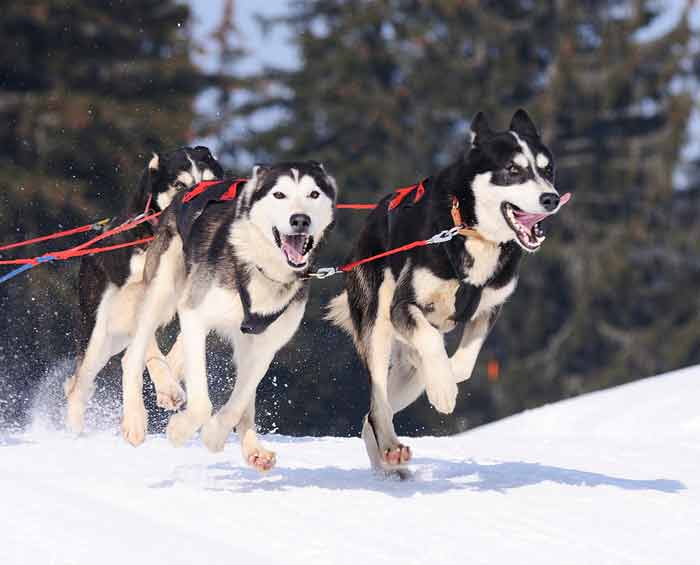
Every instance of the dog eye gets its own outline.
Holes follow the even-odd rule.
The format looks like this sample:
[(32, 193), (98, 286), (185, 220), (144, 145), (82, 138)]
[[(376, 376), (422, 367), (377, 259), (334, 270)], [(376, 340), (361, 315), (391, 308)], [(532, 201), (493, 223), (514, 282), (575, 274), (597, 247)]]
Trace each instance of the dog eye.
[(320, 194), (318, 191), (314, 190), (309, 195), (309, 197), (313, 199), (317, 199), (320, 195)]
[(283, 199), (287, 196), (283, 193), (278, 191), (276, 192), (274, 192), (273, 195), (276, 199)]
[(184, 182), (179, 181), (176, 181), (173, 183), (173, 187), (178, 191), (186, 189), (187, 187)]

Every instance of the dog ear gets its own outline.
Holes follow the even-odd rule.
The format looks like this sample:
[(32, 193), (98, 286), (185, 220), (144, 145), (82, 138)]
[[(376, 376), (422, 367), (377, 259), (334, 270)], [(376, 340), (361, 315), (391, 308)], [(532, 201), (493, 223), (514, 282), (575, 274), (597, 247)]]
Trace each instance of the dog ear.
[(539, 132), (526, 111), (520, 107), (513, 115), (509, 129), (520, 135), (538, 139), (539, 137)]
[(262, 181), (270, 170), (271, 166), (264, 164), (255, 164), (252, 169), (250, 177), (249, 182), (252, 181), (251, 185), (256, 192), (262, 185)]
[(479, 111), (472, 120), (470, 126), (470, 139), (471, 145), (475, 146), (486, 137), (490, 136), (492, 133), (486, 117), (483, 112)]
[[(146, 205), (149, 197), (153, 192), (156, 184), (160, 176), (160, 157), (158, 153), (154, 152), (142, 174), (139, 182), (138, 189), (132, 198), (130, 205), (130, 209), (135, 210)], [(156, 206), (155, 200), (152, 205)]]

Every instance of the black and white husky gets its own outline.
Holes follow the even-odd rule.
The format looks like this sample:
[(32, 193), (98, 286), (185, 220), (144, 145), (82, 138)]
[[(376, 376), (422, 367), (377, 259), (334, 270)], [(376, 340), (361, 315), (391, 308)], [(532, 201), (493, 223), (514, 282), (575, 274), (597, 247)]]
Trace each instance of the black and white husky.
[[(111, 357), (121, 352), (128, 344), (134, 329), (137, 308), (143, 294), (144, 287), (142, 281), (145, 255), (143, 247), (129, 247), (108, 253), (84, 257), (81, 262), (78, 285), (79, 293), (79, 313), (76, 327), (78, 347), (77, 371), (64, 384), (67, 401), (67, 426), (76, 433), (83, 430), (86, 405), (93, 393), (95, 378)], [(106, 229), (117, 226), (143, 212), (148, 205), (151, 212), (163, 211), (178, 192), (188, 189), (203, 180), (210, 180), (223, 177), (223, 170), (205, 146), (181, 148), (171, 152), (153, 155), (142, 175), (137, 189), (126, 203), (120, 215), (111, 221)], [(174, 410), (184, 398), (181, 387), (173, 380), (154, 337), (149, 343), (149, 373), (155, 385), (159, 405)], [(111, 237), (108, 243), (113, 244), (145, 238), (154, 234), (154, 227), (148, 223), (142, 223), (134, 228)]]
[[(501, 308), (516, 288), (519, 266), (523, 252), (536, 252), (545, 238), (541, 220), (558, 211), (571, 195), (560, 197), (554, 186), (554, 159), (526, 112), (518, 109), (507, 132), (492, 132), (482, 112), (472, 122), (470, 148), (454, 163), (422, 183), (417, 191), (397, 203), (395, 194), (384, 199), (372, 213), (353, 250), (351, 260), (364, 258), (432, 235), (463, 222), (469, 229), (443, 245), (423, 247), (363, 265), (347, 274), (346, 291), (331, 301), (329, 318), (352, 335), (359, 354), (369, 372), (372, 402), (361, 433), (374, 468), (397, 469), (411, 458), (410, 449), (397, 440), (392, 416), (414, 402), (424, 390), (434, 408), (447, 415), (454, 410), (458, 391), (457, 384), (470, 377), (482, 345)], [(446, 353), (443, 335), (465, 321), (459, 347), (450, 358)]]
[[(155, 240), (149, 247), (145, 268), (146, 294), (141, 308), (136, 334), (123, 359), (124, 405), (123, 433), (129, 442), (137, 444), (143, 441), (146, 427), (146, 414), (142, 396), (142, 372), (150, 340), (157, 327), (171, 318), (176, 310), (179, 317), (184, 356), (187, 401), (185, 410), (171, 416), (166, 435), (174, 445), (181, 445), (202, 427), (202, 440), (211, 451), (220, 451), (234, 426), (240, 435), (244, 460), (261, 471), (274, 466), (275, 455), (261, 446), (255, 434), (255, 391), (277, 351), (291, 339), (300, 324), (306, 306), (309, 283), (307, 277), (317, 247), (333, 223), (336, 188), (335, 182), (319, 163), (297, 162), (254, 167), (249, 181), (227, 181), (209, 186), (196, 197), (177, 197), (162, 217)], [(212, 417), (207, 381), (205, 347), (206, 335), (213, 330), (232, 343), (237, 376), (231, 396), (218, 413)]]

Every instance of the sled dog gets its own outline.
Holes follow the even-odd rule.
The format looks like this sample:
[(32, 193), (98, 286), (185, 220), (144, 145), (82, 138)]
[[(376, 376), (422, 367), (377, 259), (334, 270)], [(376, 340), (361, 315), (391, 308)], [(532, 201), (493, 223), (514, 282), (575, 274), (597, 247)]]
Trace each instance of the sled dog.
[[(167, 321), (177, 312), (181, 327), (187, 400), (185, 409), (171, 416), (167, 426), (167, 436), (174, 445), (182, 445), (200, 429), (203, 442), (211, 451), (221, 451), (231, 430), (235, 427), (240, 437), (244, 461), (259, 470), (267, 470), (275, 464), (275, 454), (260, 445), (255, 433), (255, 392), (277, 351), (292, 338), (303, 318), (309, 287), (307, 274), (311, 269), (317, 247), (333, 224), (336, 189), (335, 181), (320, 164), (313, 162), (292, 162), (254, 168), (250, 179), (206, 184), (196, 197), (178, 195), (161, 219), (155, 239), (148, 249), (145, 268), (146, 289), (134, 338), (123, 359), (124, 412), (123, 431), (126, 440), (136, 445), (143, 441), (146, 428), (146, 413), (142, 396), (142, 373), (150, 339), (158, 326)], [(213, 416), (208, 390), (205, 351), (206, 336), (212, 330), (232, 343), (237, 374), (234, 388), (226, 404)]]
[[(84, 257), (81, 262), (78, 283), (79, 305), (76, 326), (78, 353), (76, 371), (64, 384), (67, 401), (66, 425), (77, 434), (83, 430), (86, 405), (94, 391), (94, 379), (111, 357), (125, 349), (135, 328), (136, 312), (143, 293), (143, 268), (146, 256), (144, 246), (124, 248), (108, 253)], [(164, 211), (176, 194), (190, 188), (200, 181), (221, 178), (224, 171), (205, 146), (185, 147), (166, 153), (153, 155), (143, 173), (137, 188), (126, 203), (122, 212), (104, 228), (110, 229), (144, 212), (147, 205), (151, 212)], [(172, 377), (153, 335), (148, 345), (148, 370), (156, 388), (158, 405), (174, 411), (184, 399), (181, 387)], [(112, 236), (108, 241), (115, 244), (145, 238), (154, 234), (154, 227), (146, 221), (132, 229)]]
[[(453, 413), (458, 393), (457, 383), (470, 378), (479, 352), (505, 301), (512, 295), (516, 287), (522, 254), (535, 252), (545, 239), (542, 221), (559, 210), (570, 198), (569, 193), (560, 197), (554, 185), (554, 157), (542, 141), (536, 127), (523, 109), (513, 115), (509, 131), (491, 131), (483, 112), (472, 120), (470, 146), (454, 163), (417, 185), (412, 192), (387, 196), (371, 214), (349, 257), (352, 262), (460, 225), (466, 225), (450, 242), (419, 248), (360, 266), (347, 274), (344, 292), (330, 302), (328, 318), (352, 335), (357, 351), (369, 374), (371, 390), (370, 407), (361, 432), (374, 469), (399, 470), (411, 459), (411, 450), (397, 439), (392, 416), (414, 402), (425, 391), (432, 406), (443, 414)], [(456, 351), (450, 358), (445, 351), (444, 334), (464, 322), (462, 336)]]

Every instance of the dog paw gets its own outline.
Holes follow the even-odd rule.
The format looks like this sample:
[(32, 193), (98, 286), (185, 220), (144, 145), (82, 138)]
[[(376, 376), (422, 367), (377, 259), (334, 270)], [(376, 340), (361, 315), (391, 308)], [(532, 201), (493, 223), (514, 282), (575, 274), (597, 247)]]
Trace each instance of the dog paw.
[(203, 425), (201, 432), (201, 438), (206, 447), (212, 452), (219, 452), (223, 451), (227, 439), (231, 430), (229, 427), (223, 424), (218, 416), (213, 416)]
[(167, 387), (162, 389), (156, 389), (156, 398), (157, 406), (169, 411), (177, 411), (184, 405), (186, 398), (185, 392), (180, 385), (173, 381), (173, 382), (168, 383)]
[(147, 414), (145, 408), (141, 407), (136, 409), (125, 410), (121, 426), (122, 435), (127, 442), (134, 446), (138, 446), (145, 441), (147, 425)]
[(190, 439), (191, 439), (200, 427), (205, 419), (204, 417), (199, 417), (187, 409), (171, 416), (167, 425), (166, 431), (166, 435), (169, 440), (174, 446), (179, 447), (183, 445)]
[(244, 452), (244, 457), (250, 466), (260, 472), (268, 472), (276, 465), (276, 454), (273, 452), (265, 449), (261, 447), (257, 447), (249, 452)]
[(445, 379), (437, 383), (432, 383), (426, 387), (426, 392), (430, 402), (438, 412), (445, 414), (451, 414), (455, 409), (458, 392), (457, 384), (451, 379)]
[(383, 452), (383, 462), (387, 465), (391, 467), (407, 464), (410, 460), (412, 456), (410, 448), (402, 444), (398, 444), (397, 446), (388, 449)]

